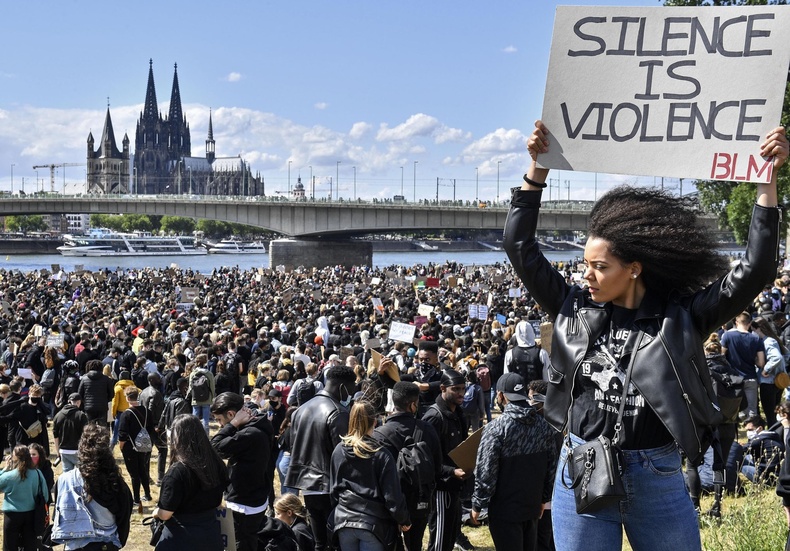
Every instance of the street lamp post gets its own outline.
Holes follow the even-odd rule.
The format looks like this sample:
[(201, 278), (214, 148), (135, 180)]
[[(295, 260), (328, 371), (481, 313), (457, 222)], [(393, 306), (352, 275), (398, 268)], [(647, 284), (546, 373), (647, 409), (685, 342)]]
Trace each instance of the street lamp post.
[(476, 182), (475, 201), (477, 207), (479, 204), (479, 168), (477, 167), (475, 168), (476, 172)]
[(413, 202), (416, 203), (416, 170), (418, 162), (416, 159), (414, 162), (414, 171), (413, 173), (414, 177), (413, 184)]
[(192, 170), (191, 165), (189, 168), (188, 166), (189, 176), (189, 194), (191, 197), (192, 193)]
[(11, 195), (13, 195), (14, 177), (14, 168), (15, 164), (13, 162), (11, 165)]
[(36, 174), (36, 182), (34, 187), (34, 191), (38, 192), (39, 181), (39, 177), (38, 170), (35, 170)]
[(404, 191), (404, 167), (402, 166), (400, 167), (401, 171), (401, 197), (403, 197)]
[(314, 186), (313, 173), (313, 169), (312, 165), (309, 165), (310, 171), (311, 192), (311, 199), (314, 199)]
[(357, 198), (356, 185), (356, 168), (357, 167), (353, 166), (353, 188), (354, 200), (355, 202)]
[(288, 163), (288, 191), (289, 197), (290, 199), (291, 189), (290, 171), (292, 160), (289, 160)]
[(342, 161), (336, 161), (336, 176), (335, 183), (336, 197), (339, 198), (339, 165)]
[(501, 160), (497, 162), (497, 189), (496, 198), (497, 204), (499, 203), (500, 199), (500, 168)]
[(138, 186), (137, 174), (136, 167), (133, 167), (134, 185), (134, 189), (135, 187), (134, 193), (137, 194), (139, 193)]

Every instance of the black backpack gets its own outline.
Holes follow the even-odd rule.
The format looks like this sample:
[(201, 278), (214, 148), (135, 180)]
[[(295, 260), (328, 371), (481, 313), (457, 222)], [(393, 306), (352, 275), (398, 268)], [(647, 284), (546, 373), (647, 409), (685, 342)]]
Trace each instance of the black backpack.
[(508, 366), (508, 370), (519, 374), (523, 379), (525, 385), (534, 380), (539, 380), (543, 378), (543, 363), (540, 357), (541, 349), (537, 346), (531, 347), (524, 349), (516, 345), (512, 350), (512, 355), (511, 362)]
[(209, 400), (211, 394), (210, 389), (210, 385), (207, 372), (201, 369), (195, 373), (192, 380), (191, 387), (192, 398), (197, 402), (204, 402)]
[(302, 406), (316, 395), (316, 390), (315, 383), (314, 379), (309, 377), (304, 379), (297, 390), (297, 395), (296, 397), (298, 406)]
[(397, 466), (402, 488), (409, 510), (421, 512), (428, 514), (435, 485), (435, 467), (431, 451), (427, 443), (423, 439), (423, 432), (419, 425), (415, 425), (415, 429), (413, 435), (408, 436), (398, 454), (397, 461)]

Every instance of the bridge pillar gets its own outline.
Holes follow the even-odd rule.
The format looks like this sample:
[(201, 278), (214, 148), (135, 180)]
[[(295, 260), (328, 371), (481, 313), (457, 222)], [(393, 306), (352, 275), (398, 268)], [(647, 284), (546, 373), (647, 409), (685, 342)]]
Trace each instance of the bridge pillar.
[(372, 266), (372, 242), (353, 240), (331, 240), (279, 239), (270, 241), (269, 251), (270, 267), (274, 268), (279, 265), (284, 265), (288, 271), (300, 266), (320, 268), (339, 265), (350, 267), (354, 265), (361, 266)]

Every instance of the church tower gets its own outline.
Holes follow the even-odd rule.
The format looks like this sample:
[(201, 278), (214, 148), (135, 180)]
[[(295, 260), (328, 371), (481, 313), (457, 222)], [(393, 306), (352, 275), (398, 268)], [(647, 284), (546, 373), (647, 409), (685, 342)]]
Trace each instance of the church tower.
[(159, 111), (152, 66), (152, 60), (149, 60), (149, 71), (144, 108), (137, 123), (135, 141), (135, 170), (138, 184), (136, 192), (144, 194), (163, 194), (169, 180), (168, 153), (168, 128)]
[(167, 146), (168, 150), (168, 157), (170, 161), (178, 161), (182, 158), (191, 156), (191, 141), (189, 127), (183, 114), (177, 70), (177, 64), (174, 64), (174, 74), (167, 122), (169, 129), (168, 142)]
[(206, 142), (206, 159), (209, 164), (213, 163), (215, 159), (215, 141), (213, 135), (213, 130), (212, 115), (210, 110), (209, 126), (208, 129), (208, 136)]
[(102, 136), (99, 148), (94, 151), (94, 138), (90, 132), (87, 141), (87, 193), (108, 194), (123, 194), (128, 193), (129, 173), (129, 141), (128, 136), (124, 134), (123, 145), (123, 152), (118, 149), (115, 139), (110, 110), (108, 104)]

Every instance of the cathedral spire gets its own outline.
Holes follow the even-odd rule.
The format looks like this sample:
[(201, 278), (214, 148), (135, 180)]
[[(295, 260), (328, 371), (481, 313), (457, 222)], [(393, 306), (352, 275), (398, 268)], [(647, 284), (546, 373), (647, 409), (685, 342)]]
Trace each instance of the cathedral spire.
[(149, 71), (144, 110), (142, 118), (143, 120), (152, 121), (156, 121), (159, 115), (152, 65), (152, 59), (149, 59)]
[(177, 67), (177, 62), (174, 66), (174, 73), (172, 89), (169, 108), (169, 115), (168, 119), (170, 124), (172, 125), (171, 128), (175, 128), (182, 123), (183, 117), (180, 92), (178, 80)]
[(215, 142), (213, 136), (213, 128), (212, 115), (210, 110), (209, 124), (208, 131), (208, 136), (206, 142), (206, 159), (210, 164), (214, 162), (215, 158)]

